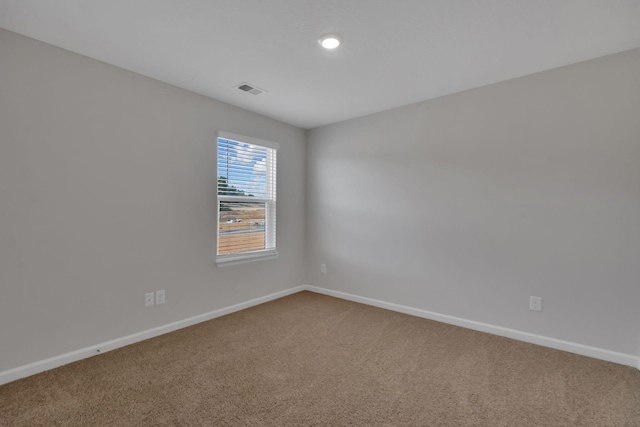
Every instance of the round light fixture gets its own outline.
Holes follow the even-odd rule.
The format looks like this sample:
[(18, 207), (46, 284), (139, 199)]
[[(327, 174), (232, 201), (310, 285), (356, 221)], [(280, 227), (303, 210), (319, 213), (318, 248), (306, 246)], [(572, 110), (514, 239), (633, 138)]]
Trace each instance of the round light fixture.
[(337, 48), (342, 42), (342, 38), (337, 34), (326, 34), (321, 36), (318, 40), (319, 44), (324, 48), (330, 50)]

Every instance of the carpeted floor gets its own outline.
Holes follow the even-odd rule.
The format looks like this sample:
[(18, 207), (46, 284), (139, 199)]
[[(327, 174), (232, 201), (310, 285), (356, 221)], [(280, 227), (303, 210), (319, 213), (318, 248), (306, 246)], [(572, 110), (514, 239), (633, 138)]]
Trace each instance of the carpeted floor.
[(640, 426), (640, 371), (631, 368), (307, 292), (303, 292), (2, 386), (0, 390), (0, 426), (90, 426), (97, 425), (130, 426), (158, 425), (211, 426), (569, 426)]

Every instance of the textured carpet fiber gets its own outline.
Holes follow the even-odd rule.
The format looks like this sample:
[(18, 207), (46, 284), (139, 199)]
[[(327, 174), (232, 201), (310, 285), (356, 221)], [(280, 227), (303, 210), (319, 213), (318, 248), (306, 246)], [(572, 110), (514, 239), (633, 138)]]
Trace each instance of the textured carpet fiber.
[(635, 369), (303, 291), (297, 294), (23, 379), (0, 387), (0, 426), (108, 425), (121, 426), (163, 425), (210, 426), (613, 426), (640, 426), (640, 372)]

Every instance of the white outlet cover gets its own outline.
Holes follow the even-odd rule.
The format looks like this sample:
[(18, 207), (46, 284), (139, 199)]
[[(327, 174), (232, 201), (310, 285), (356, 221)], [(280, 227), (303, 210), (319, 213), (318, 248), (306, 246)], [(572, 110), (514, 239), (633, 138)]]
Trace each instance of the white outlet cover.
[(150, 293), (146, 293), (145, 296), (145, 305), (146, 307), (153, 306), (154, 304), (154, 293), (152, 292)]
[(530, 310), (534, 311), (538, 311), (541, 312), (542, 310), (542, 298), (540, 297), (531, 296), (530, 299)]
[(155, 304), (157, 305), (166, 303), (165, 302), (165, 292), (164, 290), (160, 290), (155, 292)]

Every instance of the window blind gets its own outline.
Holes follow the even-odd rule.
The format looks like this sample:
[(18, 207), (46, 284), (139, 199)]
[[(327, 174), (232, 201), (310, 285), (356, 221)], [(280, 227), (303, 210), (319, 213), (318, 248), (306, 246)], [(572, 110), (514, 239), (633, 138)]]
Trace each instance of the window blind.
[(275, 251), (276, 245), (276, 166), (277, 148), (247, 142), (247, 138), (232, 139), (220, 136), (218, 140), (217, 192), (218, 196), (218, 256), (257, 253), (267, 251)]

